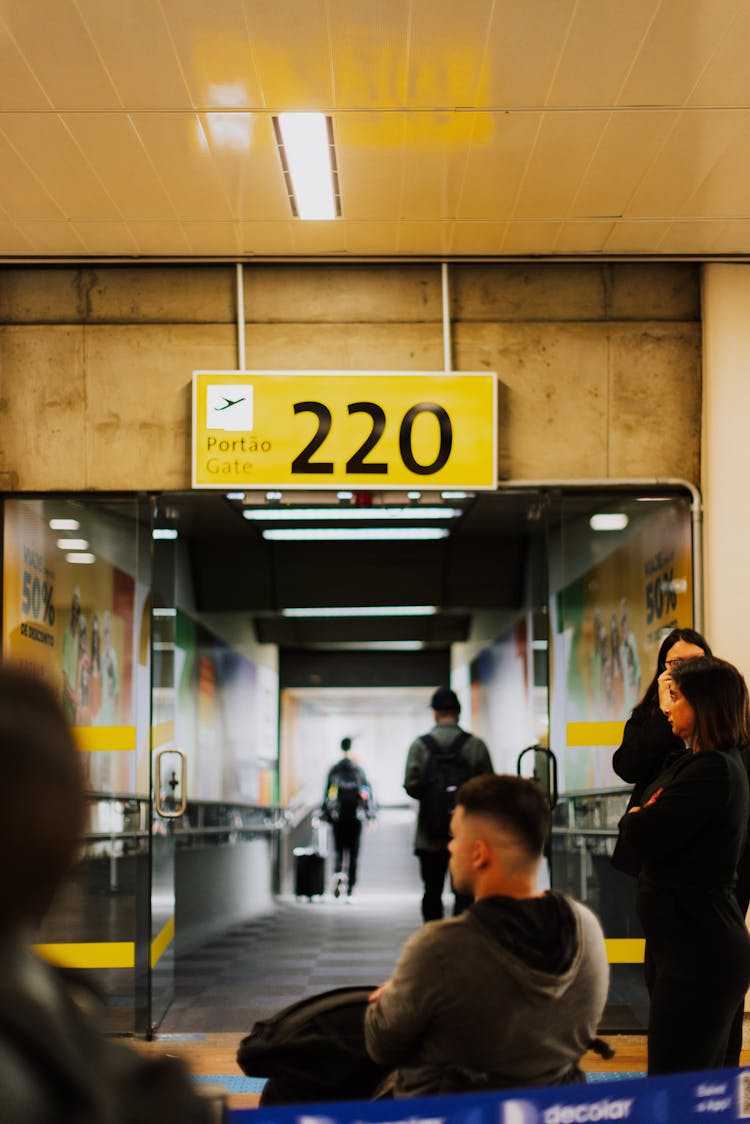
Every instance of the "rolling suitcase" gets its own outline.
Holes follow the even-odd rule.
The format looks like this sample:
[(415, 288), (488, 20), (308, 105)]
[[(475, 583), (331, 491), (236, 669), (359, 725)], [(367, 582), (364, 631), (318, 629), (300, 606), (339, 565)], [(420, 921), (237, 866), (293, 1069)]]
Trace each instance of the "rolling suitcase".
[(319, 851), (312, 847), (298, 847), (293, 850), (294, 862), (295, 896), (300, 897), (306, 897), (310, 900), (315, 896), (323, 895), (325, 887), (325, 858)]

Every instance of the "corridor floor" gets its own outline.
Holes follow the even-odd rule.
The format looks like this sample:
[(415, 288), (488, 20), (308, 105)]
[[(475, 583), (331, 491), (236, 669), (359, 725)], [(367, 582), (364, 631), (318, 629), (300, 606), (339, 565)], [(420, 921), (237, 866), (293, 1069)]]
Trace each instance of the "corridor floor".
[[(234, 1031), (248, 1033), (254, 1022), (297, 1000), (331, 988), (352, 984), (377, 985), (389, 977), (405, 939), (421, 925), (420, 905), (421, 891), (417, 860), (412, 854), (413, 812), (397, 809), (383, 811), (374, 827), (363, 834), (359, 879), (352, 901), (331, 897), (297, 900), (289, 896), (279, 897), (274, 913), (252, 919), (176, 962), (175, 997), (159, 1029), (159, 1035)], [(327, 865), (329, 882), (332, 869), (330, 857)]]

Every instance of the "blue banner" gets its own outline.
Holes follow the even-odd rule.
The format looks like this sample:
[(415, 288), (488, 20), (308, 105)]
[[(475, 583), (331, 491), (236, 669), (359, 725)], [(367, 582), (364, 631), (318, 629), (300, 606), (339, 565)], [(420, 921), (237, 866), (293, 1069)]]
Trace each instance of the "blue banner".
[(550, 1087), (399, 1100), (363, 1101), (234, 1110), (229, 1113), (229, 1124), (602, 1124), (613, 1121), (627, 1121), (631, 1124), (682, 1124), (694, 1117), (719, 1124), (750, 1119), (750, 1069), (683, 1074), (666, 1077), (638, 1078), (603, 1081), (594, 1084)]

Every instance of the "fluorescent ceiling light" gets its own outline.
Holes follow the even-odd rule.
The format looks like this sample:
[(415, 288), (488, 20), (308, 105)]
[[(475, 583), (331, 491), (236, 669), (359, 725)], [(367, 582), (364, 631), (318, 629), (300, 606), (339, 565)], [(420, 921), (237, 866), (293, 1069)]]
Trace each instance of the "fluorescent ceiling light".
[(159, 618), (176, 617), (178, 611), (174, 608), (157, 607), (152, 610), (153, 617)]
[(56, 541), (56, 545), (60, 550), (79, 551), (84, 551), (88, 550), (89, 544), (87, 540), (80, 538), (61, 538)]
[(349, 607), (306, 607), (286, 608), (281, 610), (281, 615), (285, 617), (309, 618), (332, 617), (399, 617), (426, 616), (435, 615), (438, 611), (437, 606), (421, 605), (414, 606), (371, 606)]
[(424, 506), (399, 508), (391, 507), (368, 507), (284, 508), (247, 508), (243, 510), (243, 517), (248, 520), (264, 522), (341, 521), (363, 521), (420, 520), (453, 519), (463, 514), (460, 509)]
[(157, 528), (152, 531), (152, 538), (155, 540), (174, 540), (178, 538), (178, 530), (171, 528)]
[(332, 139), (329, 133), (329, 119), (323, 113), (280, 113), (274, 120), (282, 162), (296, 215), (302, 220), (331, 220), (337, 217), (336, 196), (334, 184), (335, 172), (331, 159), (333, 150)]
[(271, 541), (379, 541), (435, 540), (448, 537), (449, 533), (447, 529), (425, 527), (413, 528), (391, 528), (290, 528), (262, 530), (262, 538)]
[(348, 642), (318, 642), (313, 645), (314, 649), (335, 650), (396, 651), (415, 651), (424, 649), (426, 643), (416, 640), (404, 640), (400, 641), (378, 641)]
[(627, 527), (629, 520), (627, 514), (623, 513), (599, 513), (591, 516), (590, 521), (590, 526), (593, 531), (619, 531), (623, 530)]
[(470, 498), (470, 494), (464, 491), (454, 490), (456, 491), (445, 491), (441, 492), (441, 498), (445, 500), (458, 500)]
[(80, 522), (74, 519), (63, 519), (52, 519), (49, 521), (49, 525), (52, 530), (61, 531), (74, 531), (80, 529)]
[(245, 498), (245, 492), (230, 492), (225, 494), (228, 500), (238, 501), (242, 502)]
[(74, 564), (93, 564), (96, 559), (95, 555), (92, 553), (68, 553), (65, 557), (67, 562)]

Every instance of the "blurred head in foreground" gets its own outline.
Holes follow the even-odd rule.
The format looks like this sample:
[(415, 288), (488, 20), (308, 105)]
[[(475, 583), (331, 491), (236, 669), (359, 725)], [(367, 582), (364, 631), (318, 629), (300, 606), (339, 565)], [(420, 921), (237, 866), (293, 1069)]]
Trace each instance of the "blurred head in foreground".
[(51, 688), (41, 679), (11, 664), (0, 665), (0, 936), (41, 921), (61, 881), (75, 860), (85, 822), (85, 799), (79, 753), (60, 703)]

